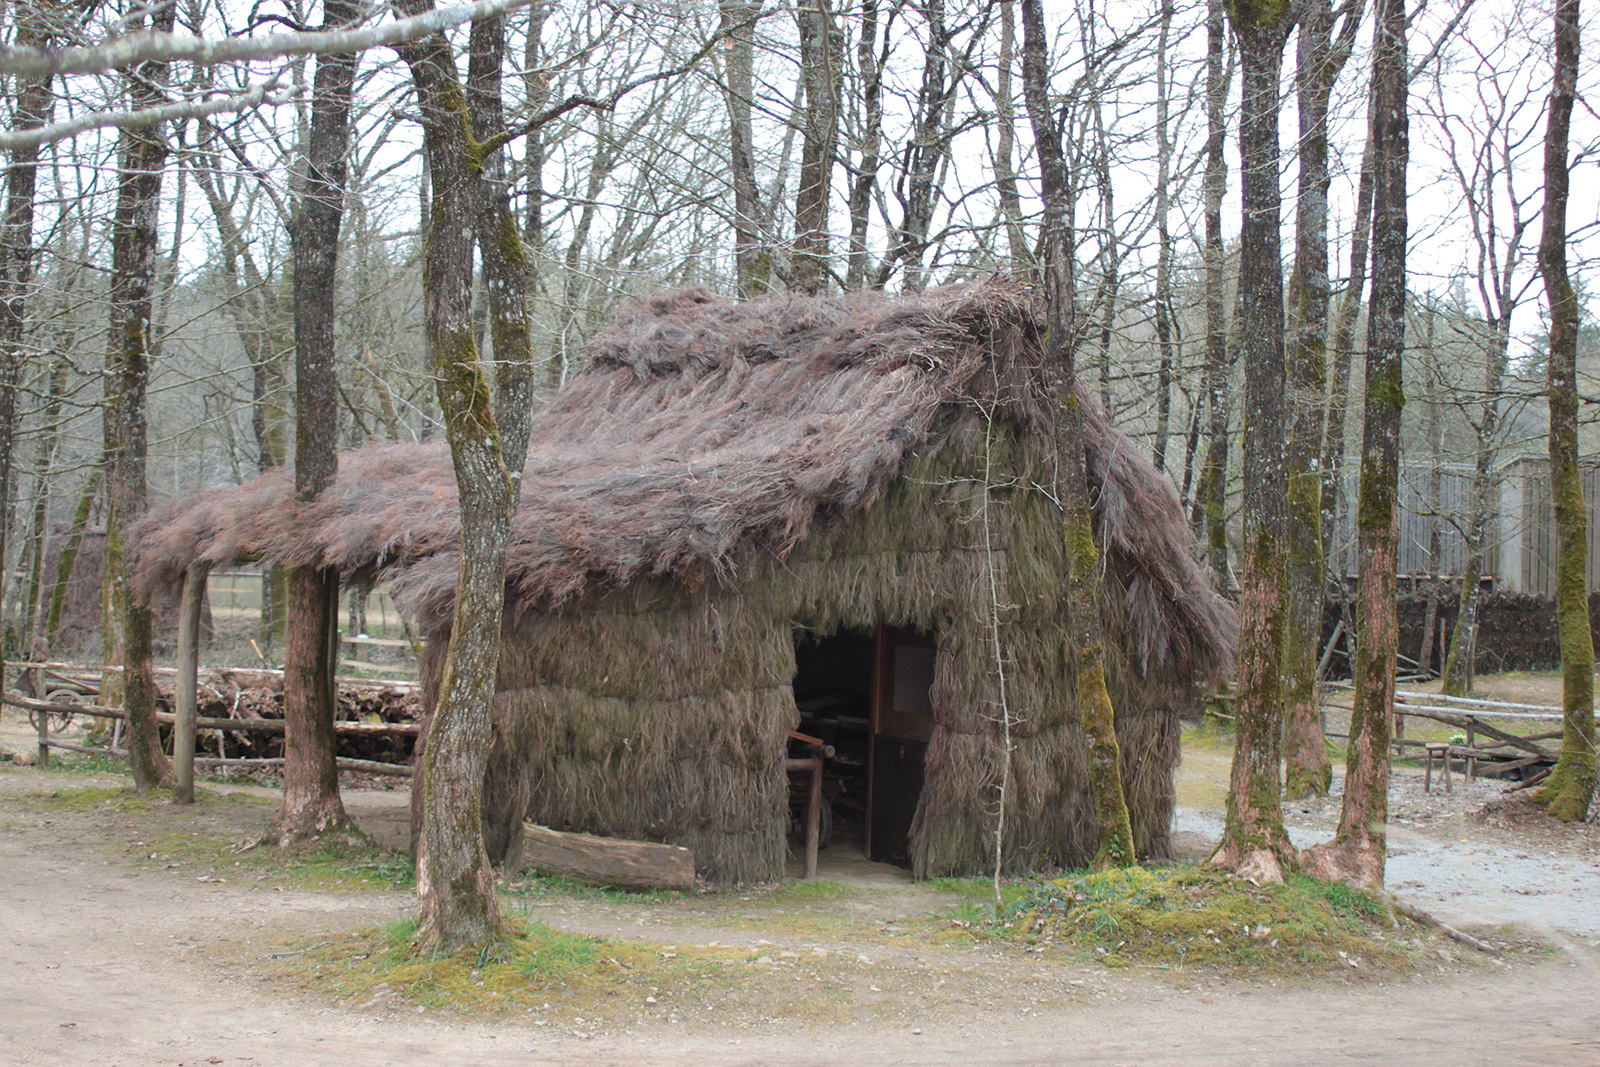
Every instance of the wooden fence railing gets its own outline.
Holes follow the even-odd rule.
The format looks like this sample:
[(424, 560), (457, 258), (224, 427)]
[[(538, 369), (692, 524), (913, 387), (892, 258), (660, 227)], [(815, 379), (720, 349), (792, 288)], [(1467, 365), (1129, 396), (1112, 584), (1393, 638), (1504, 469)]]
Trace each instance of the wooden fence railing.
[[(117, 743), (126, 714), (121, 708), (87, 702), (85, 698), (98, 696), (98, 687), (83, 678), (88, 673), (121, 668), (92, 668), (72, 663), (7, 663), (7, 677), (21, 677), (25, 672), (35, 678), (34, 690), (59, 697), (45, 700), (10, 691), (0, 694), (0, 702), (27, 712), (36, 729), (39, 763), (48, 764), (51, 749), (95, 754), (126, 755)], [(198, 664), (186, 662), (181, 654), (178, 668), (156, 668), (156, 673), (179, 678), (174, 695), (175, 712), (157, 712), (157, 721), (172, 726), (175, 787), (181, 788), (186, 781), (191, 794), (194, 767), (268, 767), (283, 764), (283, 757), (239, 758), (199, 756), (195, 747), (198, 731), (283, 736), (287, 730), (284, 719), (259, 718), (249, 719), (202, 717), (196, 713), (199, 678)], [(109, 720), (116, 724), (108, 745), (88, 746), (51, 737), (51, 721), (64, 722), (77, 715)], [(422, 728), (418, 723), (335, 721), (335, 736), (417, 736)], [(337, 769), (409, 778), (414, 770), (408, 765), (341, 757), (337, 759)], [(339, 683), (396, 688), (417, 688), (414, 680), (379, 680), (339, 677)], [(282, 675), (281, 671), (251, 669), (252, 674)], [(72, 700), (60, 699), (70, 693)]]

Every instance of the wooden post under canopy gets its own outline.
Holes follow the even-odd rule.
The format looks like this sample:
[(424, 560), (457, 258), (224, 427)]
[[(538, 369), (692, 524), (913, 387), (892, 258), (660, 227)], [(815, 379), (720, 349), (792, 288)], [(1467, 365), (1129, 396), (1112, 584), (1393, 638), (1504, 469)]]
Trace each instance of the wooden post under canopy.
[(198, 663), (201, 611), (207, 588), (208, 566), (197, 563), (190, 567), (185, 576), (180, 607), (177, 659), (178, 674), (175, 685), (174, 762), (173, 803), (189, 804), (194, 802), (194, 767), (197, 711)]

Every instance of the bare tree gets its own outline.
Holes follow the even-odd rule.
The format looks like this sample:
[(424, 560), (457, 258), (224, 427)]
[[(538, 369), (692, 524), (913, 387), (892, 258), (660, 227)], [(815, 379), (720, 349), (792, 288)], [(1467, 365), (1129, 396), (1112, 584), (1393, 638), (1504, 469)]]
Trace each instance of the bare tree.
[(1240, 53), (1242, 88), (1240, 131), (1242, 209), (1240, 286), (1243, 315), (1246, 419), (1249, 426), (1244, 449), (1243, 582), (1235, 745), (1223, 838), (1210, 862), (1262, 881), (1281, 881), (1284, 866), (1293, 860), (1294, 850), (1283, 827), (1280, 796), (1280, 760), (1283, 699), (1281, 668), (1286, 609), (1286, 536), (1284, 302), (1281, 274), (1278, 103), (1281, 57), (1293, 19), (1289, 3), (1261, 5), (1234, 4), (1228, 11)]
[(1228, 559), (1226, 508), (1229, 437), (1227, 326), (1226, 317), (1222, 204), (1226, 188), (1226, 139), (1225, 112), (1228, 84), (1224, 69), (1226, 30), (1223, 0), (1207, 0), (1206, 106), (1207, 126), (1206, 160), (1203, 181), (1204, 219), (1204, 280), (1205, 354), (1204, 387), (1208, 415), (1207, 446), (1198, 492), (1203, 520), (1203, 536), (1213, 583), (1221, 590), (1232, 589), (1234, 582)]
[[(483, 203), (480, 149), (452, 48), (442, 33), (398, 47), (413, 76), (426, 139), (431, 191), (425, 277), (427, 338), (456, 474), (461, 521), (461, 563), (445, 667), (422, 758), (423, 821), (416, 859), (422, 914), (417, 938), (421, 947), (446, 953), (497, 937), (503, 929), (481, 826), (481, 796), (490, 732), (490, 700), (494, 692), (504, 595), (504, 565), (516, 492), (505, 464), (487, 379), (474, 342), (471, 315), (473, 240)], [(404, 0), (402, 9), (413, 15), (426, 9), (433, 0)]]
[[(14, 148), (6, 174), (4, 214), (0, 219), (0, 570), (8, 560), (8, 534), (11, 524), (11, 503), (18, 417), (16, 399), (26, 357), (24, 346), (29, 299), (32, 295), (35, 198), (39, 149), (34, 145)], [(52, 111), (54, 94), (49, 74), (15, 77), (11, 124), (21, 130), (42, 128)], [(22, 8), (18, 14), (15, 33), (18, 43), (27, 44), (49, 37), (49, 24), (42, 9)], [(0, 689), (4, 688), (5, 668), (0, 658)], [(0, 627), (6, 622), (0, 612)]]
[(1472, 684), (1482, 581), (1499, 505), (1496, 471), (1506, 429), (1505, 382), (1509, 371), (1513, 320), (1536, 284), (1537, 274), (1525, 271), (1530, 252), (1528, 242), (1535, 219), (1537, 190), (1525, 188), (1526, 155), (1536, 144), (1528, 116), (1540, 106), (1533, 92), (1522, 85), (1523, 59), (1506, 60), (1505, 52), (1520, 43), (1513, 25), (1495, 27), (1497, 40), (1481, 41), (1473, 34), (1462, 38), (1475, 67), (1469, 106), (1438, 77), (1420, 102), (1460, 198), (1460, 216), (1470, 235), (1470, 261), (1459, 276), (1477, 297), (1478, 315), (1466, 322), (1457, 317), (1456, 329), (1480, 354), (1482, 392), (1467, 388), (1465, 402), (1476, 409), (1476, 417), (1469, 416), (1475, 444), (1469, 506), (1463, 531), (1465, 556), (1459, 578), (1458, 612), (1443, 674), (1444, 693), (1463, 696)]
[[(146, 510), (148, 441), (147, 398), (153, 352), (153, 320), (160, 196), (168, 149), (162, 128), (158, 125), (123, 131), (121, 136), (117, 202), (112, 233), (111, 324), (104, 418), (109, 506), (106, 527), (105, 574), (115, 627), (107, 636), (108, 666), (121, 668), (120, 694), (127, 721), (126, 743), (136, 789), (150, 789), (170, 780), (170, 767), (160, 746), (155, 717), (155, 688), (152, 670), (152, 613), (129, 588), (123, 556), (123, 531)], [(137, 109), (158, 100), (169, 72), (165, 61), (149, 61), (128, 70), (127, 79), (129, 107)], [(173, 7), (157, 10), (151, 22), (157, 32), (169, 32), (174, 22)], [(106, 690), (118, 693), (116, 678), (111, 678)]]
[(1405, 347), (1408, 135), (1406, 20), (1405, 0), (1377, 0), (1372, 89), (1374, 191), (1372, 289), (1368, 326), (1358, 524), (1360, 561), (1359, 634), (1355, 658), (1355, 688), (1340, 824), (1333, 841), (1303, 853), (1303, 867), (1317, 878), (1381, 887), (1384, 878), (1388, 787), (1398, 629), (1395, 600), (1399, 537), (1397, 504), (1401, 414), (1404, 403), (1402, 356)]
[(879, 48), (880, 14), (878, 0), (862, 0), (861, 17), (857, 31), (855, 76), (859, 95), (860, 112), (854, 133), (856, 160), (850, 167), (849, 211), (851, 223), (845, 289), (859, 289), (867, 283), (870, 255), (868, 242), (873, 197), (876, 192), (882, 139), (883, 97), (883, 80), (888, 59), (889, 26), (886, 19), (881, 25), (884, 42)]
[(843, 38), (830, 0), (804, 0), (795, 7), (800, 39), (800, 67), (805, 96), (802, 135), (802, 157), (795, 203), (793, 285), (799, 291), (812, 294), (824, 292), (828, 286), (829, 214), (831, 178), (838, 144), (841, 88), (844, 70)]
[(770, 269), (770, 252), (762, 249), (760, 193), (755, 173), (752, 113), (755, 22), (761, 12), (761, 4), (750, 0), (723, 0), (719, 6), (725, 37), (724, 56), (725, 98), (729, 116), (729, 172), (734, 194), (735, 267), (737, 290), (744, 297), (757, 296), (765, 290)]
[(1172, 287), (1173, 251), (1170, 227), (1172, 167), (1174, 149), (1169, 115), (1172, 74), (1169, 57), (1174, 7), (1170, 0), (1163, 0), (1160, 10), (1160, 25), (1155, 66), (1157, 167), (1155, 197), (1155, 210), (1158, 241), (1154, 304), (1154, 324), (1158, 354), (1156, 418), (1152, 456), (1157, 470), (1165, 470), (1171, 419), (1171, 407), (1176, 345)]
[(1346, 5), (1343, 25), (1336, 40), (1331, 0), (1301, 0), (1296, 79), (1300, 127), (1295, 266), (1289, 285), (1294, 346), (1290, 358), (1290, 420), (1286, 461), (1288, 486), (1289, 604), (1284, 650), (1286, 795), (1295, 798), (1326, 795), (1332, 778), (1321, 723), (1316, 677), (1325, 591), (1325, 558), (1319, 462), (1324, 429), (1329, 281), (1327, 237), (1328, 191), (1328, 109), (1335, 84), (1353, 43), (1362, 5)]
[[(304, 183), (293, 224), (296, 377), (295, 500), (299, 507), (312, 505), (338, 474), (338, 403), (335, 340), (337, 255), (348, 169), (349, 117), (358, 56), (353, 53), (324, 53), (317, 58)], [(338, 572), (330, 568), (302, 565), (289, 574), (284, 703), (286, 734), (283, 800), (268, 837), (283, 846), (352, 832), (353, 827), (340, 797), (333, 725), (337, 709), (338, 611)], [(324, 19), (330, 30), (356, 23), (364, 10), (359, 0), (324, 0)]]
[(1070, 568), (1066, 601), (1066, 624), (1075, 651), (1075, 701), (1081, 725), (1091, 740), (1090, 779), (1099, 831), (1098, 864), (1130, 866), (1136, 861), (1129, 815), (1124, 794), (1112, 704), (1107, 687), (1099, 606), (1100, 558), (1092, 527), (1084, 438), (1084, 421), (1075, 369), (1076, 330), (1074, 273), (1071, 250), (1071, 207), (1065, 155), (1048, 93), (1049, 57), (1040, 0), (1023, 0), (1023, 95), (1035, 138), (1045, 209), (1042, 264), (1048, 329), (1044, 371), (1051, 407), (1060, 481), (1057, 497), (1063, 512), (1063, 532)]
[(1577, 344), (1581, 314), (1577, 293), (1569, 278), (1567, 259), (1567, 213), (1570, 183), (1568, 143), (1575, 100), (1579, 57), (1579, 0), (1558, 0), (1555, 16), (1555, 60), (1544, 149), (1545, 206), (1538, 258), (1549, 310), (1549, 450), (1558, 542), (1557, 602), (1563, 677), (1563, 738), (1557, 765), (1533, 799), (1552, 815), (1567, 822), (1585, 820), (1595, 797), (1597, 776), (1594, 712), (1594, 656), (1587, 596), (1587, 513), (1577, 455), (1579, 398), (1576, 375)]

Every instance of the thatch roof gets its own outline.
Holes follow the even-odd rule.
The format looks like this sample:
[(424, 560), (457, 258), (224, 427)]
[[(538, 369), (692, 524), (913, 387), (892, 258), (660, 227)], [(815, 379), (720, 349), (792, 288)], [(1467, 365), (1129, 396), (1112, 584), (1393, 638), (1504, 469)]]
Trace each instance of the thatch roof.
[[(1040, 322), (1023, 289), (1003, 281), (897, 297), (871, 292), (733, 303), (699, 290), (654, 295), (631, 304), (592, 344), (590, 363), (536, 416), (508, 558), (508, 594), (522, 606), (551, 606), (592, 591), (668, 574), (689, 583), (730, 579), (752, 552), (783, 556), (818, 523), (867, 508), (953, 413), (992, 403), (1027, 430), (1047, 425), (1038, 382)], [(175, 584), (192, 561), (220, 566), (251, 557), (351, 571), (385, 570), (428, 630), (449, 617), (456, 581), (459, 521), (452, 467), (443, 443), (368, 447), (342, 456), (337, 481), (315, 504), (295, 512), (289, 474), (275, 471), (251, 483), (209, 491), (156, 508), (132, 532), (137, 586), (145, 595)], [(1209, 673), (1231, 661), (1236, 627), (1230, 607), (1213, 594), (1190, 552), (1188, 529), (1172, 483), (1089, 400), (1089, 459), (1100, 535), (1128, 591), (1130, 626), (1144, 656)]]

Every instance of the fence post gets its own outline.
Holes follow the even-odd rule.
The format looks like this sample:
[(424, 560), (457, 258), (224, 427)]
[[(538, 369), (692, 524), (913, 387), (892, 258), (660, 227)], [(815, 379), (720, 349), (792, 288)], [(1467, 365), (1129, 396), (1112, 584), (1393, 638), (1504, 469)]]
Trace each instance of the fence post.
[(41, 767), (48, 766), (50, 761), (49, 740), (49, 712), (40, 709), (35, 711), (37, 734), (37, 765)]
[(206, 595), (208, 567), (196, 562), (185, 574), (180, 609), (177, 660), (177, 678), (175, 683), (174, 766), (173, 802), (179, 804), (189, 804), (194, 802), (194, 765), (196, 730), (198, 673), (198, 652), (202, 607)]

